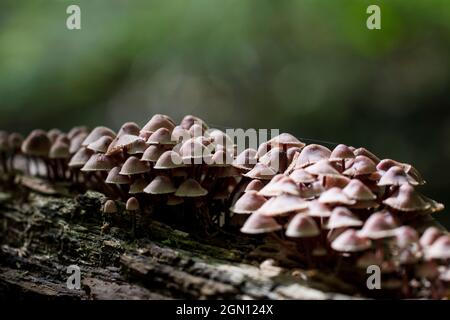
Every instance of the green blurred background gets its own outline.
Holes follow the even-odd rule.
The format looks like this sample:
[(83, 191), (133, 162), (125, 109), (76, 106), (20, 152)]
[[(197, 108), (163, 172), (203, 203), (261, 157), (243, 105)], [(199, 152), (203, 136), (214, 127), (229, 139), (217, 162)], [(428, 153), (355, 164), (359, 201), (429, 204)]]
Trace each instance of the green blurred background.
[[(27, 132), (36, 127), (47, 129), (54, 127), (66, 129), (79, 124), (95, 125), (104, 124), (116, 128), (125, 121), (135, 121), (143, 125), (153, 113), (165, 113), (179, 120), (184, 114), (191, 113), (199, 116), (217, 127), (274, 128), (293, 133), (300, 137), (367, 147), (382, 158), (392, 158), (414, 164), (429, 182), (421, 191), (448, 205), (450, 197), (450, 2), (446, 0), (387, 1), (343, 0), (339, 1), (325, 0), (282, 1), (264, 0), (207, 0), (125, 1), (103, 0), (76, 1), (38, 0), (1, 0), (0, 8), (0, 129)], [(71, 31), (66, 28), (66, 7), (74, 3), (81, 7), (82, 30)], [(382, 14), (382, 30), (366, 29), (366, 7), (371, 4), (380, 5)], [(439, 214), (440, 221), (450, 226), (449, 212)]]

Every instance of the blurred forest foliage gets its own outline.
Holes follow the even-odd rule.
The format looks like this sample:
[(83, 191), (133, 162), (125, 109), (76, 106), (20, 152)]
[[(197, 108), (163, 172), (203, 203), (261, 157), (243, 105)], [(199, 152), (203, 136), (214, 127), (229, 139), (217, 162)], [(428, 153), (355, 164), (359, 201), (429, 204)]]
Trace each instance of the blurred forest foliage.
[[(143, 124), (153, 113), (166, 113), (177, 119), (188, 112), (197, 115), (218, 127), (275, 128), (295, 134), (300, 137), (367, 147), (383, 158), (392, 158), (412, 163), (421, 171), (429, 182), (423, 192), (450, 206), (450, 192), (450, 2), (446, 0), (371, 0), (289, 0), (283, 1), (261, 0), (179, 0), (161, 1), (141, 0), (127, 1), (95, 0), (78, 1), (48, 0), (1, 0), (0, 8), (0, 129), (27, 132), (36, 127), (47, 129), (58, 127), (65, 129), (78, 124), (96, 125), (105, 124), (116, 128), (125, 121), (130, 120)], [(366, 7), (371, 4), (379, 4), (382, 14), (382, 30), (367, 30), (366, 25)], [(74, 31), (66, 29), (66, 7), (77, 3), (81, 8), (82, 29)]]

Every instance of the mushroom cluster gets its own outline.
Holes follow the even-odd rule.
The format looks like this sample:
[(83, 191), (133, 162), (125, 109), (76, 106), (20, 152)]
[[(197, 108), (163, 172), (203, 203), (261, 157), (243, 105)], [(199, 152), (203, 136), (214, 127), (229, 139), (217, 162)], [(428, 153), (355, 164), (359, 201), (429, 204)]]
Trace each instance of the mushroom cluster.
[(210, 129), (202, 119), (191, 115), (185, 116), (178, 125), (169, 117), (161, 114), (155, 114), (141, 129), (135, 122), (125, 122), (117, 133), (107, 127), (99, 126), (90, 131), (83, 127), (75, 127), (67, 134), (55, 129), (49, 131), (33, 130), (17, 148), (27, 161), (27, 173), (54, 181), (69, 180), (75, 185), (102, 192), (112, 199), (128, 200), (132, 197), (139, 207), (164, 209), (154, 211), (167, 219), (166, 211), (181, 212), (184, 222), (197, 224), (206, 229), (224, 224), (228, 213), (228, 199), (241, 178), (240, 172), (231, 165), (235, 156), (235, 146), (231, 138), (219, 129)]
[[(355, 148), (340, 144), (332, 150), (317, 144), (304, 145), (292, 136), (284, 134), (267, 142), (263, 149), (238, 155), (237, 160), (251, 154), (259, 161), (243, 175), (250, 178), (244, 192), (231, 208), (234, 213), (233, 221), (242, 221), (242, 216), (246, 219), (240, 230), (247, 234), (269, 234), (283, 244), (286, 249), (284, 256), (310, 266), (337, 266), (343, 261), (364, 273), (369, 265), (379, 266), (382, 273), (382, 288), (396, 290), (408, 297), (416, 296), (441, 297), (449, 294), (450, 236), (444, 231), (432, 226), (425, 230), (415, 227), (415, 223), (430, 214), (443, 210), (444, 206), (418, 192), (415, 188), (425, 183), (419, 172), (412, 165), (389, 159), (381, 160), (365, 148)], [(274, 153), (282, 165), (272, 166)]]
[(104, 232), (117, 222), (117, 198), (126, 203), (125, 209), (133, 235), (144, 215), (209, 233), (223, 227), (230, 231), (237, 227), (244, 233), (254, 235), (269, 235), (286, 249), (279, 253), (301, 264), (323, 267), (345, 264), (365, 274), (366, 268), (372, 265), (379, 266), (384, 275), (382, 286), (402, 292), (407, 297), (417, 296), (440, 297), (449, 293), (450, 271), (450, 237), (447, 232), (433, 227), (423, 230), (423, 221), (427, 215), (443, 210), (444, 206), (416, 191), (425, 182), (420, 173), (412, 165), (389, 159), (380, 159), (365, 148), (355, 148), (340, 144), (332, 150), (317, 144), (306, 144), (290, 134), (283, 133), (262, 144), (256, 149), (251, 148), (238, 152), (233, 139), (221, 130), (209, 128), (203, 120), (191, 115), (185, 116), (178, 125), (167, 115), (155, 114), (142, 128), (133, 122), (125, 122), (117, 132), (103, 126), (96, 127), (91, 131), (84, 127), (74, 127), (67, 134), (55, 128), (49, 131), (34, 130), (24, 139), (17, 133), (0, 132), (0, 172), (13, 175), (22, 170), (28, 175), (39, 176), (52, 182), (69, 181), (71, 186), (101, 191), (110, 198), (104, 205)]

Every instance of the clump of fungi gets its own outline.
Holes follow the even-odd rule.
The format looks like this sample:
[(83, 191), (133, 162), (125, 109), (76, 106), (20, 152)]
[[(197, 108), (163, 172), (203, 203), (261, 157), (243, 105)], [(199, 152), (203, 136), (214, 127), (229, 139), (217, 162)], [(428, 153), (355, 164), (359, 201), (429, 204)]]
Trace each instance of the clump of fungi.
[(84, 127), (75, 127), (66, 134), (56, 129), (48, 131), (34, 130), (24, 139), (17, 133), (0, 132), (0, 168), (4, 175), (16, 175), (21, 172), (47, 179), (53, 183), (68, 182), (75, 190), (91, 189), (105, 193), (108, 198), (103, 208), (104, 220), (102, 231), (106, 232), (114, 225), (120, 209), (114, 201), (123, 200), (129, 228), (134, 237), (143, 221), (149, 217), (208, 235), (221, 228), (231, 232), (237, 229), (249, 235), (270, 239), (279, 245), (280, 257), (303, 266), (329, 269), (365, 284), (366, 268), (372, 265), (379, 266), (383, 275), (381, 288), (406, 297), (422, 297), (441, 298), (449, 295), (450, 267), (450, 237), (448, 233), (433, 226), (426, 228), (426, 216), (444, 209), (443, 205), (419, 193), (416, 189), (425, 183), (419, 172), (411, 165), (388, 159), (380, 159), (366, 148), (355, 148), (341, 144), (332, 149), (316, 144), (305, 144), (292, 135), (284, 133), (262, 144), (256, 149), (249, 148), (238, 153), (234, 141), (221, 130), (209, 128), (203, 120), (192, 115), (185, 116), (178, 125), (167, 115), (155, 114), (142, 128), (133, 122), (125, 122), (117, 133), (103, 125), (90, 130)]
[(433, 226), (423, 229), (428, 215), (443, 210), (444, 206), (418, 192), (416, 188), (425, 183), (419, 172), (413, 166), (388, 159), (381, 160), (367, 149), (358, 149), (340, 144), (332, 150), (320, 145), (312, 144), (303, 147), (298, 145), (284, 172), (278, 172), (268, 164), (270, 150), (279, 146), (269, 141), (264, 152), (257, 151), (258, 163), (244, 175), (252, 179), (243, 193), (231, 209), (238, 216), (248, 216), (240, 231), (249, 234), (269, 235), (279, 242), (286, 258), (304, 265), (328, 268), (351, 278), (359, 277), (359, 282), (364, 287), (367, 267), (371, 265), (379, 266), (382, 274), (381, 288), (404, 297), (418, 297), (441, 298), (449, 295), (450, 234)]

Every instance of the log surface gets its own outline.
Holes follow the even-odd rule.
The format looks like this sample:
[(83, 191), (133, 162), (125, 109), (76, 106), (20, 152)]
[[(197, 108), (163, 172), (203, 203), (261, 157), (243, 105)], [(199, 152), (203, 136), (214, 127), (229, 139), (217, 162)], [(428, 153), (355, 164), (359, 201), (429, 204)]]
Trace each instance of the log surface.
[[(102, 232), (101, 204), (105, 199), (102, 194), (90, 191), (81, 195), (52, 192), (51, 188), (38, 189), (46, 194), (30, 190), (22, 184), (9, 190), (4, 188), (0, 195), (0, 298), (75, 299), (345, 299), (362, 297), (357, 289), (329, 274), (312, 271), (286, 269), (266, 263), (260, 264), (265, 258), (274, 257), (280, 252), (275, 248), (264, 248), (264, 242), (243, 236), (221, 233), (202, 239), (154, 220), (143, 222), (139, 237), (134, 238), (127, 228), (111, 227), (108, 233)], [(81, 289), (68, 289), (66, 282), (69, 275), (66, 268), (70, 265), (77, 265), (81, 271)], [(121, 218), (127, 219), (122, 211)]]

